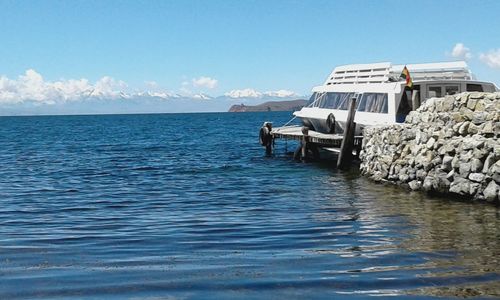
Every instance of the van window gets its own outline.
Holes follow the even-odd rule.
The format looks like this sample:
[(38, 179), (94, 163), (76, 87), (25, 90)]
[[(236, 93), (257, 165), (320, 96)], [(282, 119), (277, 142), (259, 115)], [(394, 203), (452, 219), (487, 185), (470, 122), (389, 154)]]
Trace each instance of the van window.
[(385, 93), (364, 93), (361, 98), (358, 105), (357, 110), (361, 112), (384, 113), (388, 113), (388, 95)]
[(466, 86), (466, 90), (469, 92), (483, 92), (483, 89), (482, 85), (478, 84), (467, 84)]

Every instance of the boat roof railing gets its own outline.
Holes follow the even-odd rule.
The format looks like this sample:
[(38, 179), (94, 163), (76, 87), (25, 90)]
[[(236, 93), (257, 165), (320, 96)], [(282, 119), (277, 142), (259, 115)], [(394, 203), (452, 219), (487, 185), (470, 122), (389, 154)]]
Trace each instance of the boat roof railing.
[[(351, 84), (371, 84), (393, 82), (402, 80), (400, 75), (405, 65), (393, 65), (389, 62), (381, 62), (383, 63), (345, 65), (336, 67), (326, 80), (324, 85)], [(465, 61), (457, 61), (455, 62), (447, 62), (416, 64), (407, 64), (406, 66), (409, 71), (413, 81), (424, 80), (475, 80)]]

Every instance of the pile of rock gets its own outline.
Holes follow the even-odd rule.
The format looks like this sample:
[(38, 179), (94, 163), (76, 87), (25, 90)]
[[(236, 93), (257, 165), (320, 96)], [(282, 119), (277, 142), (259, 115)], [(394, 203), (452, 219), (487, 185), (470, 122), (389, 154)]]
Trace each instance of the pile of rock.
[(380, 127), (372, 127), (364, 131), (363, 148), (360, 157), (362, 162), (360, 168), (362, 173), (378, 181), (390, 181), (407, 185), (413, 190), (423, 190), (457, 194), (467, 197), (495, 202), (499, 201), (500, 185), (500, 145), (499, 141), (500, 131), (500, 93), (484, 93), (474, 92), (429, 99), (416, 111), (411, 112), (407, 117), (405, 123)]

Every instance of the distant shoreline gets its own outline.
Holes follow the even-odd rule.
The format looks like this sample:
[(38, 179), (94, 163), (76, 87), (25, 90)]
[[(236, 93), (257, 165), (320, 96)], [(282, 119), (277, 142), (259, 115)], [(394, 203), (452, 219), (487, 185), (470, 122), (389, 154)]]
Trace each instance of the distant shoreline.
[[(123, 116), (146, 115), (166, 115), (185, 114), (189, 115), (190, 114), (218, 114), (223, 113), (225, 114), (233, 112), (225, 111), (201, 111), (197, 112), (142, 112), (120, 113), (93, 113), (71, 114), (30, 114), (8, 115), (0, 115), (0, 118), (5, 118), (28, 117), (62, 117), (69, 116), (67, 117), (80, 116)], [(265, 112), (263, 111), (254, 111), (257, 112)], [(287, 111), (286, 109), (282, 111)]]
[(256, 105), (251, 106), (243, 104), (231, 106), (228, 112), (254, 112), (277, 111), (292, 111), (299, 110), (307, 104), (307, 100), (301, 99), (296, 100), (282, 101), (271, 101)]

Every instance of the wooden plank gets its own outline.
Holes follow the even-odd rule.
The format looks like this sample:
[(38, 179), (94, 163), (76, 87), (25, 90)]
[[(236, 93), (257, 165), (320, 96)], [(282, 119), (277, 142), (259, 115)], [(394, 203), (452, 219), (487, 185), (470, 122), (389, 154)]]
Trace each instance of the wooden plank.
[(335, 148), (327, 147), (323, 147), (325, 148), (321, 148), (327, 151), (337, 153), (337, 154), (340, 153), (340, 148)]
[[(314, 131), (309, 130), (308, 135), (308, 142), (316, 144), (320, 146), (336, 147), (340, 148), (343, 138), (344, 138), (342, 134), (327, 134), (321, 133)], [(302, 141), (303, 139), (302, 127), (296, 126), (286, 126), (284, 127), (278, 127), (273, 129), (272, 134), (275, 139), (286, 139), (291, 140)], [(356, 144), (360, 144), (363, 136), (355, 136), (354, 139)]]
[(340, 169), (346, 169), (349, 165), (352, 160), (352, 151), (354, 144), (354, 137), (356, 125), (354, 118), (356, 110), (356, 98), (354, 97), (350, 99), (348, 117), (345, 125), (344, 134), (339, 155), (337, 162), (337, 167)]

